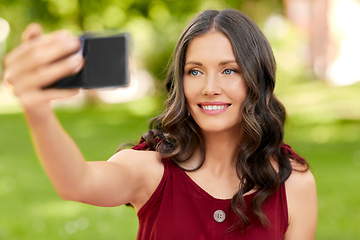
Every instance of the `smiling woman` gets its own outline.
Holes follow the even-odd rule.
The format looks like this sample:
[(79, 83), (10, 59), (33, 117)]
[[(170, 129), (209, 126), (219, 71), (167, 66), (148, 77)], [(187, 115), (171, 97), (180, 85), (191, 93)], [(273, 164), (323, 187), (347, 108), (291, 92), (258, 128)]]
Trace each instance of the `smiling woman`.
[[(228, 230), (233, 229), (228, 234), (229, 239), (238, 239), (242, 232), (243, 239), (310, 239), (314, 239), (317, 219), (317, 205), (315, 183), (306, 161), (295, 154), (288, 146), (283, 144), (284, 126), (286, 115), (284, 107), (274, 95), (276, 64), (270, 45), (258, 27), (244, 14), (236, 10), (210, 11), (199, 14), (184, 31), (176, 47), (172, 64), (169, 71), (166, 84), (169, 95), (165, 112), (153, 120), (151, 125), (156, 129), (149, 132), (145, 139), (150, 149), (157, 150), (163, 157), (170, 158), (178, 168), (186, 171), (185, 178), (189, 177), (200, 191), (205, 191), (205, 195), (215, 201), (228, 200), (223, 215), (239, 220), (226, 220)], [(204, 235), (194, 222), (190, 221), (188, 227), (199, 234), (188, 239), (213, 239), (208, 235)], [(198, 216), (205, 212), (211, 212), (216, 205), (208, 203), (210, 207), (206, 210), (206, 200), (199, 202)], [(148, 225), (141, 214), (140, 225)], [(280, 197), (276, 203), (269, 204), (276, 196)], [(183, 193), (183, 198), (193, 198), (187, 193)], [(206, 219), (201, 219), (206, 224), (212, 225)], [(155, 142), (153, 133), (160, 138)], [(186, 210), (181, 207), (181, 213), (186, 214)], [(221, 209), (225, 207), (216, 206)]]
[(317, 217), (317, 206), (315, 182), (305, 160), (294, 153), (289, 146), (283, 143), (284, 125), (286, 115), (284, 107), (273, 94), (275, 83), (275, 62), (270, 45), (258, 27), (244, 14), (236, 10), (227, 9), (222, 11), (211, 10), (200, 13), (185, 29), (178, 42), (166, 81), (168, 98), (164, 112), (152, 120), (150, 129), (133, 149), (120, 151), (106, 161), (95, 161), (87, 162), (77, 146), (62, 128), (49, 104), (51, 100), (75, 95), (77, 91), (42, 88), (65, 76), (81, 70), (84, 59), (67, 57), (80, 49), (80, 42), (62, 30), (43, 39), (40, 25), (29, 25), (23, 34), (24, 43), (9, 54), (5, 60), (6, 79), (12, 86), (23, 107), (39, 159), (58, 193), (63, 199), (77, 201), (99, 206), (117, 206), (129, 203), (138, 211), (139, 224), (138, 239), (173, 239), (287, 239), (314, 239)]
[(234, 135), (229, 138), (236, 140), (239, 137), (242, 105), (246, 97), (247, 87), (243, 78), (240, 72), (240, 68), (236, 61), (232, 46), (230, 41), (226, 35), (218, 31), (214, 30), (196, 38), (190, 42), (186, 54), (186, 59), (184, 71), (184, 91), (188, 110), (198, 126), (202, 129), (203, 133), (218, 132), (224, 132), (228, 131)]

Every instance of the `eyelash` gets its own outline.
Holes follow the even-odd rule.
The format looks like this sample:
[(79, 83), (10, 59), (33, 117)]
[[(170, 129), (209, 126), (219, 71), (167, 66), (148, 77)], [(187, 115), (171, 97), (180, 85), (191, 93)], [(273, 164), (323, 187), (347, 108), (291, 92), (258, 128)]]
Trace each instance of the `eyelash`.
[[(191, 69), (188, 71), (188, 75), (194, 76), (198, 76), (198, 73), (197, 75), (193, 75), (193, 72), (197, 72), (200, 73), (200, 72), (199, 70)], [(231, 73), (238, 73), (240, 72), (236, 69), (228, 68), (224, 70), (223, 71), (224, 74), (226, 70), (227, 71), (229, 70), (233, 72)], [(225, 74), (228, 75), (232, 75), (230, 74)]]
[(193, 75), (193, 71), (194, 73), (195, 71), (199, 73), (201, 72), (198, 70), (191, 69), (188, 71), (188, 75), (194, 76), (198, 76), (197, 75)]
[(235, 69), (226, 69), (222, 72), (225, 73), (226, 75), (230, 75), (231, 74), (227, 74), (224, 72), (228, 71), (232, 71), (231, 75), (233, 73), (236, 73), (238, 71)]

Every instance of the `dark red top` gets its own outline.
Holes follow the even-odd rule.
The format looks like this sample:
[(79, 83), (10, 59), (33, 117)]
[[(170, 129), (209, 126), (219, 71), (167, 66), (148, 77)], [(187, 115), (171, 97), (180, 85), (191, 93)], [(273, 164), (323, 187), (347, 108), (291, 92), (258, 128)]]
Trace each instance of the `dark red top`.
[[(260, 222), (252, 212), (250, 204), (256, 192), (245, 196), (245, 201), (248, 208), (248, 215), (250, 224), (242, 235), (237, 230), (229, 232), (229, 228), (235, 223), (239, 222), (239, 218), (233, 211), (231, 207), (231, 199), (217, 199), (211, 196), (196, 184), (187, 174), (168, 159), (163, 159), (164, 169), (164, 174), (160, 183), (155, 191), (146, 204), (138, 211), (139, 225), (137, 240), (147, 240), (151, 239), (158, 240), (221, 240), (244, 239), (253, 240), (257, 239), (278, 240), (282, 239), (287, 229), (288, 223), (288, 214), (285, 188), (284, 184), (264, 203), (263, 210), (272, 225), (268, 228), (263, 228)], [(221, 209), (225, 214), (225, 220), (221, 222), (214, 221), (214, 212)]]

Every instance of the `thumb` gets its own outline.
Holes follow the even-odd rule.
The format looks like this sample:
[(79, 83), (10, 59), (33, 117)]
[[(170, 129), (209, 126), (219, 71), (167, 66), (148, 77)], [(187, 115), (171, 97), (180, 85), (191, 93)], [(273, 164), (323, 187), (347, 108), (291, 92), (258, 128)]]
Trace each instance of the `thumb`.
[(43, 29), (40, 24), (36, 23), (30, 23), (25, 29), (22, 33), (21, 38), (22, 42), (24, 42), (28, 40), (36, 38), (42, 35), (43, 31)]

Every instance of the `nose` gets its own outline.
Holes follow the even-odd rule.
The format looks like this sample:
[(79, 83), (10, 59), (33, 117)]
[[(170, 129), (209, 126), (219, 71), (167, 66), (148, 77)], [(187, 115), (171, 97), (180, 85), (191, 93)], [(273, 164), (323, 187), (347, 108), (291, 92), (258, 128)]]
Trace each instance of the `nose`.
[(202, 94), (207, 95), (217, 95), (221, 94), (222, 90), (218, 77), (217, 78), (216, 74), (210, 74), (204, 78), (204, 85), (203, 87)]

